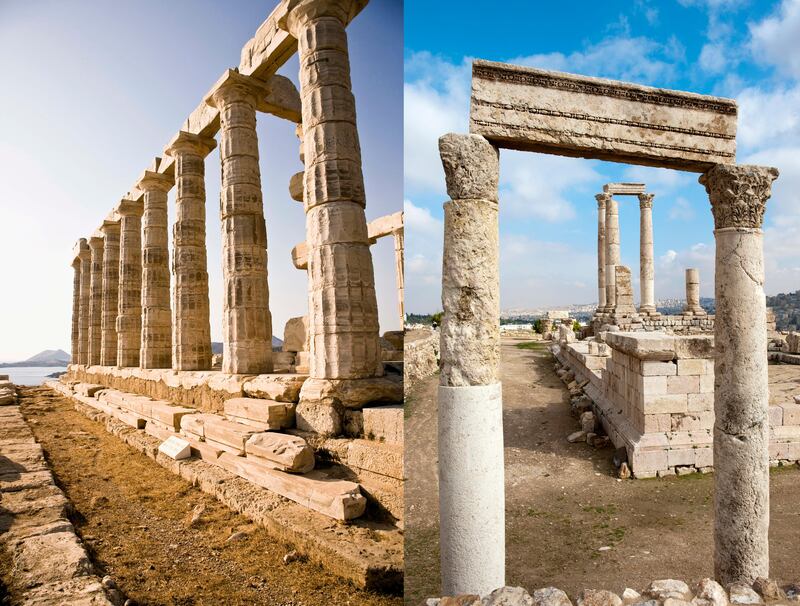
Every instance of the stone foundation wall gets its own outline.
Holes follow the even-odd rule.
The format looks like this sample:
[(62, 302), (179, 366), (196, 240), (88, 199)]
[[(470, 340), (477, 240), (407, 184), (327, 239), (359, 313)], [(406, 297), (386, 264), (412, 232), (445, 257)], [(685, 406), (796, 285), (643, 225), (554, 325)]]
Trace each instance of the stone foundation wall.
[(433, 374), (439, 369), (439, 358), (440, 336), (438, 330), (428, 329), (417, 329), (407, 333), (404, 345), (404, 381), (406, 389), (413, 383)]

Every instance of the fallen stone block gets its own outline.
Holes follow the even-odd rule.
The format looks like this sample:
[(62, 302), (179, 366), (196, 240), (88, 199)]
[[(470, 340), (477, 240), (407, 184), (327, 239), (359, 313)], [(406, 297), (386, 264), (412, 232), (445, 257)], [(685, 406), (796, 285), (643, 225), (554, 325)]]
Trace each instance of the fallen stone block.
[(162, 423), (177, 430), (181, 428), (180, 420), (183, 416), (196, 413), (196, 410), (190, 408), (172, 405), (170, 402), (153, 401), (150, 406), (151, 413), (149, 416)]
[(80, 395), (87, 397), (94, 397), (96, 393), (106, 388), (101, 385), (95, 384), (83, 383), (79, 383), (75, 385), (74, 392)]
[(294, 407), (290, 404), (280, 402), (273, 400), (253, 398), (234, 398), (224, 401), (224, 409), (226, 416), (249, 420), (258, 422), (264, 429), (280, 429), (292, 427), (294, 423)]
[(298, 402), (301, 388), (308, 375), (285, 373), (287, 374), (276, 374), (260, 375), (245, 382), (243, 386), (244, 393), (248, 396), (254, 398), (274, 400), (280, 402)]
[(189, 442), (176, 436), (172, 436), (160, 444), (158, 449), (158, 451), (175, 460), (182, 460), (191, 457), (191, 448)]
[(254, 457), (258, 460), (263, 460), (272, 467), (279, 470), (296, 473), (306, 473), (314, 469), (314, 452), (304, 439), (300, 437), (276, 433), (263, 432), (251, 435), (245, 444), (245, 452), (247, 457)]
[(204, 437), (204, 427), (206, 422), (221, 419), (218, 415), (207, 413), (196, 413), (182, 416), (180, 420), (180, 429), (182, 433), (190, 434), (202, 440)]
[(226, 420), (220, 417), (213, 419), (209, 419), (205, 422), (203, 428), (205, 441), (213, 441), (219, 444), (227, 446), (242, 455), (245, 453), (245, 443), (257, 430), (242, 424)]
[(118, 408), (113, 414), (115, 418), (128, 425), (137, 429), (144, 429), (147, 423), (147, 419), (134, 412), (129, 412)]

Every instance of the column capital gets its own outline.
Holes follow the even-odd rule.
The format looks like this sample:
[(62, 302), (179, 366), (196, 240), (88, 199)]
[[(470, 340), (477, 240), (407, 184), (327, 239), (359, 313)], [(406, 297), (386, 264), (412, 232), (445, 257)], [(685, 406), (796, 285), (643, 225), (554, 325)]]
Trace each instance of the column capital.
[(598, 205), (598, 209), (604, 209), (608, 201), (612, 199), (612, 194), (605, 192), (601, 192), (603, 193), (596, 194), (595, 197), (597, 201)]
[(86, 238), (79, 238), (73, 248), (73, 263), (82, 259), (88, 259), (90, 254), (88, 243)]
[(339, 20), (343, 25), (347, 25), (366, 5), (369, 0), (289, 0), (285, 5), (284, 12), (278, 16), (277, 26), (298, 39), (303, 28), (312, 20), (323, 17), (333, 17)]
[(709, 196), (716, 229), (733, 228), (761, 228), (767, 199), (771, 196), (771, 184), (780, 174), (776, 168), (751, 165), (726, 165), (718, 164), (699, 177), (699, 181), (705, 188)]
[(482, 136), (473, 134), (466, 135), (450, 133), (439, 137), (439, 151), (445, 174), (447, 190), (451, 200), (483, 199), (498, 202), (499, 157), (498, 149)]
[(233, 68), (225, 71), (204, 98), (206, 104), (218, 109), (226, 102), (241, 100), (247, 101), (255, 107), (261, 98), (265, 97), (269, 92), (269, 87), (267, 83), (254, 77), (240, 74), (237, 69)]
[(181, 130), (172, 138), (164, 150), (165, 154), (176, 158), (181, 152), (191, 152), (203, 157), (207, 156), (217, 145), (216, 140), (212, 137), (207, 137)]
[(145, 170), (139, 178), (137, 185), (137, 188), (145, 192), (154, 191), (167, 192), (174, 186), (174, 179), (167, 175), (149, 170)]
[(119, 235), (120, 231), (120, 222), (116, 221), (104, 220), (102, 225), (100, 226), (99, 231), (105, 235), (103, 236), (114, 235)]
[(90, 250), (95, 250), (104, 248), (104, 239), (102, 234), (96, 233), (88, 239), (88, 246)]
[(640, 209), (652, 209), (653, 201), (655, 194), (649, 193), (642, 193), (638, 195)]
[(134, 200), (123, 198), (117, 206), (116, 210), (122, 217), (131, 216), (142, 217), (144, 208), (142, 202), (138, 200)]

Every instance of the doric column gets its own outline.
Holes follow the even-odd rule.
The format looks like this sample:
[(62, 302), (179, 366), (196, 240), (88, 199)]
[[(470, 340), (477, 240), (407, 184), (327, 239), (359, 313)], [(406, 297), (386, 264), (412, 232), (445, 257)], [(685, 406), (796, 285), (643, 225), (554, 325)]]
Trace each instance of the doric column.
[(258, 142), (256, 131), (256, 110), (257, 98), (266, 94), (265, 84), (228, 69), (205, 101), (220, 110), (220, 159), (222, 166), (220, 205), (222, 229), (223, 285), (224, 294), (223, 313), (223, 355), (222, 372), (234, 374), (258, 374), (272, 372), (272, 332), (269, 298), (267, 266), (267, 239), (260, 178)]
[(75, 257), (71, 265), (74, 271), (73, 282), (73, 300), (72, 313), (71, 336), (71, 364), (80, 364), (79, 327), (80, 323), (80, 286), (81, 282), (80, 259)]
[(700, 283), (699, 270), (695, 268), (686, 268), (685, 273), (686, 305), (682, 313), (685, 315), (696, 316), (703, 316), (708, 314), (700, 304)]
[(444, 595), (469, 594), (484, 595), (505, 584), (504, 462), (501, 385), (499, 381), (500, 345), (498, 187), (498, 150), (481, 136), (448, 134), (439, 139), (439, 148), (451, 200), (445, 204), (442, 288), (443, 318), (441, 330), (441, 371), (438, 395), (439, 494), (440, 502), (440, 542), (442, 589)]
[(211, 368), (211, 344), (209, 310), (209, 298), (206, 245), (204, 159), (217, 145), (214, 139), (180, 131), (170, 144), (166, 152), (175, 158), (176, 206), (176, 222), (173, 229), (173, 269), (175, 280), (173, 295), (173, 307), (174, 319), (172, 353), (172, 362), (174, 370), (203, 370)]
[(652, 316), (657, 315), (654, 294), (654, 255), (652, 209), (654, 194), (644, 193), (638, 195), (640, 208), (640, 302), (639, 313)]
[(101, 345), (100, 364), (104, 366), (117, 366), (117, 343), (116, 322), (119, 306), (119, 275), (120, 253), (120, 221), (104, 221), (101, 230), (103, 232), (105, 241), (104, 248), (102, 288), (102, 294)]
[(615, 267), (620, 264), (620, 248), (618, 206), (617, 202), (610, 194), (606, 200), (606, 212), (605, 231), (606, 249), (605, 260), (606, 268), (605, 272), (606, 290), (606, 311), (611, 314), (615, 313), (616, 306)]
[(88, 354), (87, 365), (99, 365), (101, 361), (102, 329), (102, 312), (103, 308), (102, 291), (104, 240), (99, 236), (92, 236), (88, 241), (90, 251), (91, 265), (89, 307), (88, 348)]
[(122, 367), (138, 367), (140, 359), (141, 335), (141, 291), (142, 271), (141, 220), (144, 205), (138, 201), (123, 199), (117, 209), (121, 217), (120, 224), (120, 256), (118, 298), (119, 304), (116, 324), (117, 338), (117, 366)]
[(173, 184), (173, 179), (157, 172), (145, 171), (138, 184), (138, 188), (144, 192), (144, 208), (142, 222), (142, 325), (140, 359), (140, 367), (148, 369), (161, 368), (171, 368), (172, 336), (170, 302), (170, 284), (168, 238), (168, 192)]
[(347, 37), (345, 27), (360, 0), (299, 0), (278, 22), (298, 40), (305, 168), (304, 200), (308, 252), (310, 363), (311, 386), (315, 385), (314, 379), (355, 379), (377, 377), (383, 375), (373, 268), (364, 209), (365, 199), (354, 97), (351, 90)]
[(717, 165), (699, 178), (709, 194), (715, 226), (716, 253), (715, 272), (716, 315), (714, 328), (715, 344), (714, 440), (715, 562), (715, 579), (725, 586), (731, 583), (751, 584), (757, 577), (769, 577), (768, 531), (769, 527), (769, 446), (767, 342), (762, 232), (761, 228), (767, 199), (771, 196), (771, 182), (779, 176), (775, 168), (742, 165)]
[(81, 238), (78, 242), (79, 249), (78, 256), (81, 261), (81, 283), (80, 312), (78, 328), (78, 350), (80, 353), (80, 364), (89, 364), (89, 308), (91, 304), (92, 266), (92, 254), (89, 250), (89, 245), (85, 238)]
[(606, 235), (605, 231), (606, 213), (606, 204), (611, 195), (606, 193), (600, 193), (595, 196), (598, 204), (598, 233), (597, 246), (598, 268), (598, 302), (597, 313), (602, 313), (607, 309), (606, 290), (606, 264), (605, 260), (606, 252)]
[(405, 317), (404, 316), (404, 232), (402, 229), (393, 233), (395, 248), (396, 274), (400, 320), (400, 330), (403, 330)]

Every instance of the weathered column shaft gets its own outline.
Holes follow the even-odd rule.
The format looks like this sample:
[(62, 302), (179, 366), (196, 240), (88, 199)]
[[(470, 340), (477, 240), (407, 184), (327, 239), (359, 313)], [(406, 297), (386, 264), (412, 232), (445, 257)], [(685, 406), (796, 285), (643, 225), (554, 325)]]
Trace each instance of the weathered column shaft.
[(733, 583), (751, 584), (757, 577), (769, 577), (768, 531), (769, 527), (769, 446), (767, 342), (762, 233), (761, 229), (766, 202), (771, 192), (771, 182), (779, 175), (776, 169), (756, 166), (718, 165), (699, 178), (710, 196), (715, 225), (716, 253), (715, 278), (716, 313), (715, 326), (715, 423), (714, 427), (715, 577), (723, 586)]
[(120, 253), (120, 222), (106, 222), (101, 229), (104, 234), (105, 243), (104, 248), (102, 287), (103, 291), (102, 298), (103, 304), (101, 324), (102, 323), (100, 364), (104, 366), (117, 366), (117, 342), (116, 321), (119, 308), (119, 275)]
[(440, 138), (439, 147), (451, 200), (445, 204), (442, 292), (444, 314), (441, 330), (441, 371), (438, 398), (438, 419), (441, 574), (443, 595), (486, 594), (505, 583), (504, 461), (501, 386), (499, 380), (500, 345), (499, 324), (500, 307), (499, 300), (498, 151), (481, 136), (448, 134)]
[(695, 268), (687, 268), (685, 271), (686, 307), (686, 311), (694, 311), (700, 307), (700, 285), (699, 270)]
[(615, 282), (615, 267), (620, 264), (620, 248), (618, 206), (617, 201), (610, 195), (606, 201), (606, 211), (605, 232), (606, 248), (605, 263), (606, 299), (607, 311), (612, 314), (615, 310), (616, 293)]
[(71, 265), (74, 271), (73, 284), (73, 300), (72, 313), (71, 336), (71, 364), (80, 364), (80, 335), (79, 331), (80, 321), (80, 290), (81, 282), (80, 259), (76, 257)]
[(650, 314), (656, 312), (654, 292), (654, 249), (653, 234), (652, 207), (654, 194), (639, 194), (640, 208), (640, 312)]
[(118, 208), (121, 216), (120, 254), (118, 299), (119, 303), (116, 326), (117, 334), (117, 366), (122, 367), (138, 367), (140, 360), (141, 326), (141, 291), (142, 269), (141, 228), (142, 203), (124, 199)]
[(99, 365), (101, 361), (102, 329), (102, 311), (103, 307), (102, 290), (104, 244), (103, 238), (94, 236), (88, 240), (90, 250), (91, 264), (89, 305), (88, 346), (88, 358), (86, 364), (91, 365)]
[(89, 310), (91, 298), (91, 282), (92, 269), (91, 252), (89, 252), (89, 244), (81, 237), (80, 244), (81, 249), (79, 255), (81, 262), (81, 285), (80, 308), (80, 318), (78, 326), (78, 338), (81, 364), (89, 364)]
[(365, 203), (359, 139), (356, 124), (355, 101), (351, 91), (349, 58), (345, 23), (348, 19), (348, 2), (319, 3), (305, 1), (293, 7), (282, 26), (298, 39), (305, 169), (304, 205), (306, 212), (306, 240), (308, 247), (310, 374), (314, 379), (353, 379), (379, 376), (383, 374), (373, 267), (364, 209)]
[(398, 299), (400, 319), (400, 330), (403, 330), (404, 322), (405, 318), (404, 313), (404, 234), (403, 230), (393, 233), (395, 248), (396, 274), (396, 280), (398, 292)]
[(198, 136), (181, 131), (172, 142), (168, 152), (175, 158), (176, 202), (176, 222), (173, 229), (173, 270), (175, 281), (173, 307), (174, 320), (172, 354), (172, 361), (174, 370), (202, 370), (211, 368), (211, 344), (206, 242), (204, 158), (217, 145), (213, 139)]
[(172, 336), (170, 301), (170, 285), (168, 235), (168, 192), (172, 185), (172, 179), (161, 174), (146, 170), (139, 183), (139, 188), (144, 191), (144, 209), (142, 221), (142, 326), (140, 360), (140, 367), (148, 369), (163, 368), (171, 368)]
[(602, 193), (595, 196), (598, 204), (598, 233), (597, 246), (598, 268), (598, 312), (604, 311), (607, 306), (606, 291), (606, 235), (605, 231), (606, 215), (606, 203), (610, 195)]
[(222, 166), (220, 209), (222, 225), (223, 285), (224, 295), (223, 326), (223, 372), (235, 374), (256, 374), (272, 372), (272, 333), (267, 270), (267, 237), (264, 217), (260, 175), (258, 141), (256, 133), (256, 97), (264, 92), (255, 82), (230, 70), (207, 101), (217, 107), (220, 113), (220, 159)]

